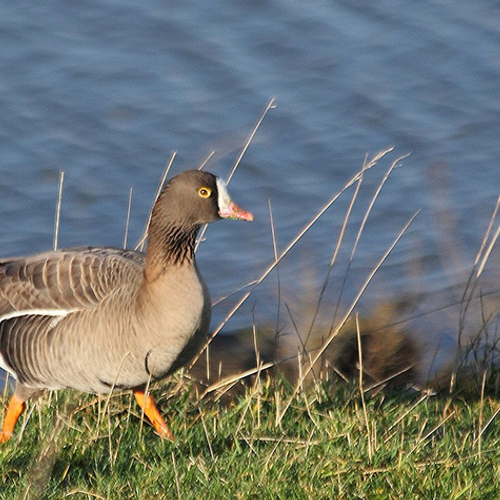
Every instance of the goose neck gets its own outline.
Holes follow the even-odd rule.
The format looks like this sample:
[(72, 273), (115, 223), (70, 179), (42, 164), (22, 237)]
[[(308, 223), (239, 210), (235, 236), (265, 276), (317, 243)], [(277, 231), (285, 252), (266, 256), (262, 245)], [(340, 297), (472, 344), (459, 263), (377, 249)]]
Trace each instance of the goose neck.
[(158, 230), (153, 227), (151, 227), (146, 255), (145, 271), (147, 279), (152, 277), (155, 279), (167, 268), (194, 264), (194, 251), (196, 236), (199, 229), (199, 225), (187, 226), (173, 223)]

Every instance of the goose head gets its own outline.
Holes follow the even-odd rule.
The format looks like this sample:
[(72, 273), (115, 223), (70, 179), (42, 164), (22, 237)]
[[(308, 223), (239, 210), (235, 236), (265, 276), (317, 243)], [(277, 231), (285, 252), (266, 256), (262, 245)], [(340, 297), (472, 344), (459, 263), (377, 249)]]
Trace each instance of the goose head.
[(151, 220), (148, 233), (149, 237), (148, 248), (146, 254), (146, 274), (150, 276), (156, 276), (160, 268), (169, 263), (193, 262), (195, 237), (201, 225), (223, 219), (231, 219), (253, 221), (253, 215), (249, 212), (245, 211), (233, 202), (224, 183), (211, 173), (192, 170), (182, 173), (172, 178), (161, 193), (153, 208)]
[(181, 173), (170, 180), (158, 199), (153, 210), (153, 219), (159, 219), (160, 224), (187, 227), (197, 226), (223, 219), (233, 219), (249, 221), (253, 221), (253, 215), (249, 212), (243, 210), (233, 202), (223, 181), (211, 173), (194, 170)]

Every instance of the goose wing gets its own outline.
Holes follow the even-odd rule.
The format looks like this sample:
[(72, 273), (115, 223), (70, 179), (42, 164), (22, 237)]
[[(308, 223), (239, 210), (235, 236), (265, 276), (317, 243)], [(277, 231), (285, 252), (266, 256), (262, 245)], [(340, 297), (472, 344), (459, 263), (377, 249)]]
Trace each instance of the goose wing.
[(49, 374), (38, 373), (42, 365), (50, 368), (49, 363), (39, 363), (48, 351), (39, 347), (50, 345), (54, 328), (65, 316), (78, 311), (94, 309), (109, 295), (119, 288), (135, 281), (143, 269), (144, 257), (141, 253), (108, 248), (95, 248), (89, 247), (43, 253), (31, 256), (0, 260), (0, 366), (9, 372), (23, 384), (35, 384), (44, 378), (51, 379)]
[(43, 253), (31, 256), (0, 260), (0, 321), (12, 315), (33, 314), (55, 316), (79, 310), (94, 308), (108, 295), (142, 271), (144, 258), (142, 253), (116, 249), (89, 247)]

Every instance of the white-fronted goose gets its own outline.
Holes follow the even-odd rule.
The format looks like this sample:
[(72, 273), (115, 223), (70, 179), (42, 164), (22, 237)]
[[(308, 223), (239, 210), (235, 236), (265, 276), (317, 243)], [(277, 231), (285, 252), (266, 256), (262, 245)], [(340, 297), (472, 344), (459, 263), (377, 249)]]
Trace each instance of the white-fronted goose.
[(146, 253), (108, 248), (90, 248), (55, 251), (30, 256), (0, 260), (0, 366), (16, 378), (16, 389), (9, 402), (0, 437), (0, 443), (9, 439), (28, 399), (42, 391), (68, 388), (86, 392), (105, 394), (115, 389), (133, 389), (137, 402), (162, 438), (174, 439), (151, 397), (144, 391), (148, 382), (165, 376), (186, 363), (205, 340), (211, 318), (211, 306), (208, 291), (195, 263), (194, 244), (200, 225), (225, 218), (253, 221), (253, 215), (242, 210), (232, 202), (223, 183), (212, 174), (198, 171), (187, 171), (171, 179), (157, 200), (152, 212)]

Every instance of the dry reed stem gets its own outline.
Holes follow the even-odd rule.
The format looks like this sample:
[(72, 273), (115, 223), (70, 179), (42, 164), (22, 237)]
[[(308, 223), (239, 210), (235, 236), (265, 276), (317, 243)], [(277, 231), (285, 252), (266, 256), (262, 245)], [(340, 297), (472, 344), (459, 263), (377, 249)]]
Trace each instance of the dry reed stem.
[(366, 211), (356, 237), (350, 259), (352, 261), (358, 245), (362, 233), (373, 208), (378, 197), (391, 174), (393, 170), (397, 167), (402, 166), (399, 163), (410, 156), (411, 153), (409, 153), (399, 157), (394, 161), (392, 163), (379, 184), (374, 194)]
[(130, 223), (131, 214), (132, 206), (132, 201), (133, 189), (131, 186), (129, 189), (129, 194), (127, 210), (126, 222), (125, 229), (123, 245), (123, 249), (125, 250), (127, 248)]
[(488, 420), (484, 426), (481, 430), (477, 437), (474, 441), (472, 446), (474, 447), (476, 446), (483, 435), (500, 412), (500, 404), (493, 414)]
[(148, 234), (149, 226), (151, 219), (152, 214), (152, 210), (164, 186), (170, 170), (177, 153), (174, 151), (171, 156), (165, 168), (161, 179), (156, 192), (155, 196), (148, 218), (142, 237), (136, 245), (134, 249), (135, 251), (140, 250), (142, 253)]
[[(269, 102), (266, 108), (253, 128), (237, 158), (229, 175), (225, 182), (228, 186), (230, 182), (243, 157), (266, 116), (269, 111), (276, 108), (275, 104), (275, 98), (273, 97)], [(195, 247), (195, 252), (196, 252), (201, 242), (204, 241), (204, 236), (208, 226), (206, 223), (202, 228), (196, 242)], [(212, 155), (210, 155), (205, 162), (200, 168), (200, 170), (204, 167), (207, 162)]]
[[(486, 265), (488, 259), (500, 233), (500, 224), (488, 246), (487, 245), (500, 208), (500, 194), (498, 197), (485, 234), (475, 259), (474, 264), (464, 289), (459, 305), (460, 305), (459, 318), (457, 341), (457, 348), (453, 364), (454, 368), (451, 379), (452, 383), (456, 377), (455, 371), (457, 367), (463, 359), (462, 350), (462, 336), (465, 329), (465, 320), (475, 294), (478, 285), (478, 281)], [(483, 296), (490, 295), (485, 293)]]
[(298, 438), (289, 438), (282, 436), (278, 437), (278, 438), (270, 436), (261, 436), (257, 437), (253, 436), (245, 436), (241, 435), (240, 440), (243, 440), (248, 443), (250, 440), (259, 442), (263, 442), (282, 443), (289, 444), (298, 445), (297, 448), (308, 447), (312, 445), (320, 445), (323, 441), (320, 439), (316, 440), (308, 439), (306, 440)]
[(201, 408), (198, 408), (199, 413), (206, 439), (212, 461), (216, 460), (212, 446), (210, 440), (208, 429), (205, 422), (204, 413)]
[[(243, 296), (222, 321), (209, 338), (189, 366), (190, 369), (196, 362), (214, 338), (247, 300), (256, 288), (263, 282), (282, 260), (295, 246), (313, 226), (335, 202), (343, 193), (358, 181), (360, 177), (367, 169), (364, 169), (357, 173), (337, 192), (296, 236), (287, 246), (283, 252), (268, 267), (254, 283), (249, 290)], [(391, 147), (382, 151), (376, 155), (370, 164), (369, 168), (371, 168), (383, 157), (395, 148)]]
[(387, 383), (412, 369), (415, 365), (410, 365), (405, 368), (397, 372), (392, 374), (384, 379), (380, 380), (365, 388), (364, 391), (366, 393), (373, 391), (378, 388), (386, 385)]
[(386, 430), (386, 433), (389, 433), (393, 429), (398, 426), (399, 423), (405, 419), (411, 413), (423, 402), (428, 399), (429, 395), (428, 393), (425, 393), (402, 415)]
[(407, 158), (411, 154), (409, 153), (399, 157), (394, 161), (392, 163), (377, 187), (374, 194), (371, 199), (367, 209), (366, 210), (362, 221), (358, 230), (345, 273), (344, 272), (343, 280), (341, 285), (333, 320), (335, 320), (339, 309), (347, 281), (348, 276), (352, 265), (357, 248), (363, 232), (376, 201), (392, 172), (397, 167), (401, 167), (400, 162)]
[(275, 102), (277, 98), (272, 97), (256, 124), (252, 130), (245, 143), (240, 153), (237, 158), (235, 163), (227, 179), (226, 178), (226, 183), (228, 186), (234, 174), (247, 150), (253, 139), (255, 135), (269, 111), (276, 108)]
[(238, 288), (223, 296), (216, 300), (212, 303), (212, 308), (218, 305), (234, 295), (256, 284), (258, 280), (254, 280)]
[(282, 436), (276, 441), (271, 451), (263, 464), (261, 474), (259, 478), (259, 484), (262, 483), (263, 479), (268, 472), (271, 459), (273, 458), (277, 450), (284, 441), (286, 437)]
[(201, 394), (200, 399), (202, 399), (212, 392), (217, 391), (223, 388), (228, 385), (233, 385), (246, 378), (250, 376), (255, 374), (259, 374), (263, 371), (270, 369), (274, 366), (274, 362), (267, 362), (245, 371), (234, 375), (229, 376), (206, 388), (204, 392)]
[[(290, 309), (289, 305), (285, 302), (285, 306), (287, 310), (293, 329), (298, 339), (302, 349), (301, 350), (303, 354), (307, 354), (309, 357), (309, 352), (306, 348), (306, 344), (302, 338), (300, 334), (299, 329), (296, 322), (291, 310)], [(295, 356), (289, 358), (281, 359), (281, 361), (289, 361), (295, 357)]]
[[(280, 277), (279, 266), (276, 267), (277, 283), (277, 303), (276, 324), (275, 331), (277, 336), (279, 331), (279, 327), (281, 311), (281, 281)], [(268, 199), (270, 222), (271, 233), (273, 246), (273, 255), (275, 262), (278, 257), (278, 252), (276, 234), (275, 230), (274, 217), (272, 208), (272, 204), (270, 199)]]
[(65, 498), (75, 495), (85, 495), (91, 498), (94, 498), (100, 500), (108, 500), (104, 497), (93, 492), (85, 490), (79, 489), (73, 489), (65, 495)]
[(60, 171), (59, 174), (58, 193), (56, 205), (56, 209), (54, 227), (53, 246), (53, 250), (57, 252), (58, 246), (59, 233), (60, 225), (60, 220), (62, 200), (64, 180), (64, 171)]
[(176, 491), (178, 500), (182, 499), (179, 476), (175, 454), (172, 450), (172, 454), (171, 452), (173, 466), (176, 489)]
[(479, 432), (477, 440), (478, 450), (478, 456), (481, 457), (482, 453), (482, 447), (481, 430), (483, 422), (484, 413), (485, 391), (486, 381), (487, 377), (487, 373), (485, 370), (483, 373), (481, 388), (480, 397), (480, 404), (478, 422), (478, 426)]
[(498, 238), (500, 235), (500, 224), (499, 224), (486, 250), (482, 259), (481, 263), (478, 268), (476, 277), (479, 278), (481, 275), (493, 248), (496, 243)]
[(255, 358), (256, 366), (261, 365), (260, 352), (258, 348), (257, 333), (257, 328), (255, 320), (254, 310), (252, 310), (252, 318), (253, 316), (252, 325), (253, 343)]
[(335, 263), (342, 244), (345, 233), (353, 208), (358, 196), (363, 182), (364, 177), (362, 174), (361, 176), (356, 184), (356, 187), (345, 215), (344, 220), (341, 227), (341, 231), (336, 245), (335, 250), (330, 263), (330, 270), (332, 269)]
[[(110, 391), (106, 397), (104, 407), (102, 412), (105, 416), (108, 411), (110, 401), (119, 376), (124, 363), (126, 359), (130, 354), (129, 350), (122, 358), (116, 374)], [(96, 430), (98, 429), (101, 416), (100, 406), (99, 404), (98, 421), (96, 426)], [(100, 398), (100, 395), (97, 396)]]
[(215, 152), (213, 149), (207, 156), (204, 160), (200, 165), (198, 169), (199, 171), (203, 170), (213, 156), (214, 156)]
[(356, 333), (358, 350), (358, 354), (359, 376), (358, 378), (359, 390), (367, 434), (368, 448), (368, 453), (369, 461), (371, 462), (373, 455), (372, 440), (372, 436), (370, 428), (370, 422), (369, 418), (364, 394), (363, 385), (363, 358), (361, 336), (359, 320), (359, 316), (357, 313), (355, 318), (356, 322)]
[[(445, 424), (449, 420), (454, 416), (456, 412), (454, 411), (451, 413), (435, 426), (426, 434), (418, 437), (417, 442), (407, 455), (412, 455), (415, 450), (417, 450), (422, 443), (425, 445), (427, 440)], [(427, 419), (423, 424), (422, 431), (427, 423)]]
[[(17, 441), (19, 443), (21, 442), (23, 435), (28, 424), (31, 419), (31, 417), (38, 405), (38, 402), (37, 402), (29, 408), (27, 412), (23, 412), (24, 419), (20, 429)], [(40, 415), (39, 426), (40, 430), (42, 427), (42, 420)]]
[(236, 435), (240, 434), (240, 430), (243, 425), (245, 417), (249, 410), (252, 402), (254, 398), (254, 395), (259, 393), (261, 389), (260, 382), (260, 374), (261, 370), (259, 368), (258, 373), (252, 386), (246, 396), (248, 400), (245, 408), (242, 413), (237, 425), (236, 429), (234, 433), (234, 439), (236, 442)]
[[(365, 161), (362, 168), (360, 177), (356, 183), (356, 187), (343, 220), (339, 236), (331, 259), (330, 264), (323, 283), (312, 319), (310, 327), (307, 334), (305, 343), (307, 344), (312, 333), (322, 302), (325, 293), (329, 282), (332, 271), (342, 244), (350, 216), (361, 187), (363, 180), (363, 173), (366, 166), (366, 161)], [(334, 316), (335, 317), (340, 300), (340, 296)]]
[[(141, 409), (141, 416), (140, 421), (139, 436), (143, 435), (142, 434), (145, 420), (145, 411), (146, 405), (145, 403)], [(152, 373), (150, 373), (144, 391), (145, 401), (147, 401), (147, 399), (150, 395), (150, 389), (152, 381)]]
[[(488, 227), (477, 255), (474, 264), (476, 267), (483, 254), (485, 247), (490, 235), (496, 218), (500, 207), (500, 195), (499, 195), (496, 202), (492, 215), (489, 222)], [(484, 267), (482, 265), (480, 273), (478, 270), (477, 277), (479, 277)], [(483, 261), (484, 263), (484, 258)]]
[[(204, 224), (195, 243), (195, 252), (196, 252), (201, 242), (204, 241), (204, 235), (207, 229), (208, 225)], [(212, 150), (201, 164), (198, 169), (199, 171), (203, 170), (215, 153), (216, 152)]]

